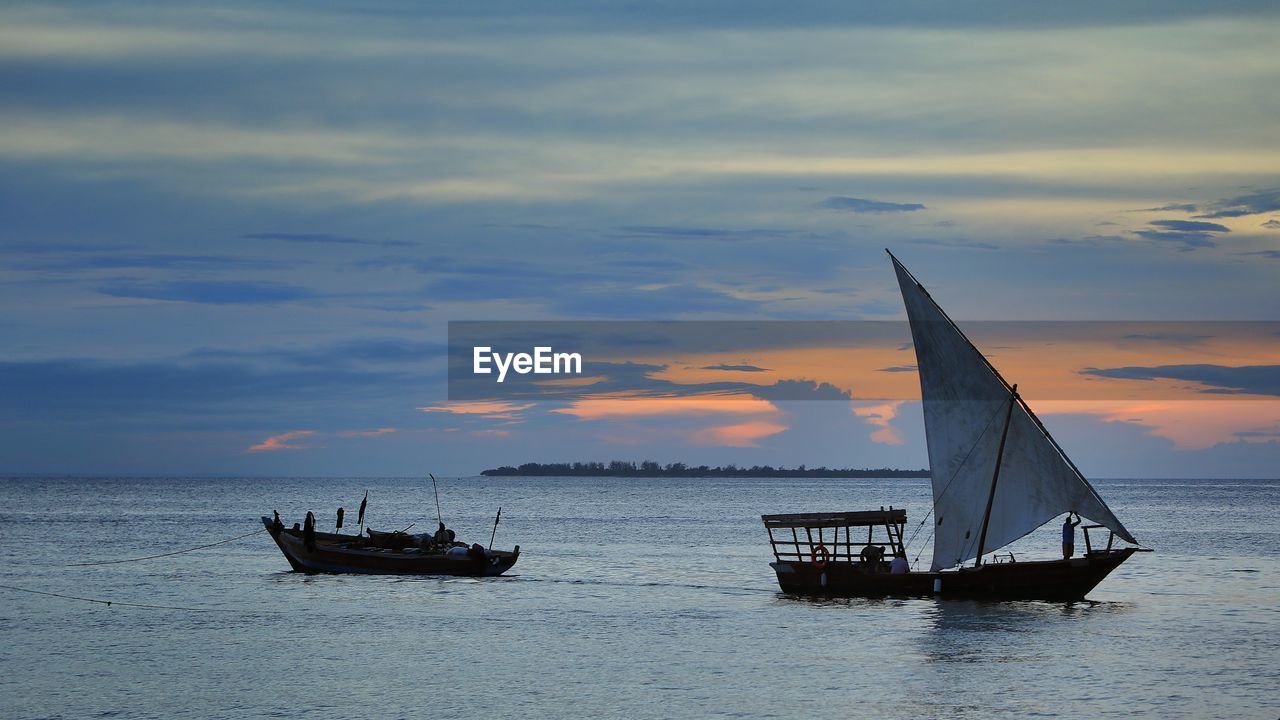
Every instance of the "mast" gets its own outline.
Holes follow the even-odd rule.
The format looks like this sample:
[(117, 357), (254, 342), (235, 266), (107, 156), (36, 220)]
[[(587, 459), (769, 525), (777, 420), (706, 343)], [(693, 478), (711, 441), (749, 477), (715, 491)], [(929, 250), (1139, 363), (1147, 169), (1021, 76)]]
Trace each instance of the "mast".
[(989, 494), (983, 518), (979, 540), (978, 551), (975, 561), (975, 567), (980, 567), (985, 549), (986, 536), (1001, 468), (1004, 450), (1012, 417), (1012, 412), (1018, 398), (1017, 386), (1015, 383), (1011, 389), (1011, 395), (1004, 425), (997, 453), (996, 462)]

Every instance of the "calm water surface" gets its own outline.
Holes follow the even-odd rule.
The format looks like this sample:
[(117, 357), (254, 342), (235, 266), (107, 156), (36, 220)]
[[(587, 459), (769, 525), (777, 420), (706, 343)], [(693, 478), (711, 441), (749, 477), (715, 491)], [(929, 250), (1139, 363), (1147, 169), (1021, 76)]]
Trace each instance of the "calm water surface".
[[(137, 563), (66, 569), (65, 562), (133, 557), (189, 547), (255, 530), (258, 516), (277, 508), (290, 524), (312, 509), (326, 530), (340, 504), (352, 520), (364, 489), (370, 489), (369, 521), (376, 529), (433, 528), (435, 511), (429, 480), (404, 479), (1, 479), (0, 584), (50, 592), (204, 611), (107, 606), (0, 589), (0, 716), (7, 718), (121, 718), (876, 717), (1280, 717), (1280, 481), (1099, 480), (1099, 490), (1138, 538), (1157, 552), (1133, 557), (1091, 594), (1089, 604), (995, 603), (931, 600), (797, 600), (778, 594), (760, 513), (907, 507), (911, 532), (929, 507), (925, 480), (835, 480), (466, 478), (443, 480), (444, 519), (463, 539), (487, 542), (496, 506), (505, 508), (495, 547), (522, 546), (522, 558), (508, 577), (481, 580), (295, 575), (265, 534), (183, 555)], [(1055, 554), (1056, 527), (1049, 527), (1014, 547), (1021, 557)]]

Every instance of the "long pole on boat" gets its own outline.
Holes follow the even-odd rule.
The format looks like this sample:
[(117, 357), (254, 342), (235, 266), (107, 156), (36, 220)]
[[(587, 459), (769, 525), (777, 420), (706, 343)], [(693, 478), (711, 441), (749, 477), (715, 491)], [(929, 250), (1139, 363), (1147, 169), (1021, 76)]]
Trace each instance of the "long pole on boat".
[(438, 494), (438, 489), (437, 482), (433, 474), (429, 473), (429, 475), (433, 482), (433, 488), (435, 496), (435, 501), (437, 506), (438, 520), (441, 526), (443, 523)]
[(983, 519), (979, 540), (977, 556), (975, 562), (975, 567), (980, 566), (985, 548), (986, 537), (1002, 462), (1003, 453), (1005, 446), (1014, 406), (1018, 398), (1017, 389), (1017, 384), (1013, 384), (1011, 390), (1011, 394), (1005, 422), (997, 454), (996, 465)]
[(491, 540), (489, 544), (489, 549), (493, 549), (492, 548), (493, 543), (496, 536), (496, 530), (500, 520), (502, 509), (500, 505), (496, 516), (493, 530), (491, 534)]

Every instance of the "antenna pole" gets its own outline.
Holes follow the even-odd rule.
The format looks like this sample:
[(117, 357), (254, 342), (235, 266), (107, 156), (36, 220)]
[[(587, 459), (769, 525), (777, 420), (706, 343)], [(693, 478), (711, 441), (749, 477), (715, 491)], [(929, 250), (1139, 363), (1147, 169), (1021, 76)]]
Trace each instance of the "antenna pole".
[(1011, 421), (1012, 412), (1018, 398), (1016, 383), (1011, 387), (1011, 394), (1005, 422), (997, 454), (997, 459), (990, 490), (983, 519), (978, 546), (978, 553), (975, 560), (975, 568), (980, 566), (985, 549), (985, 544), (988, 527), (998, 480), (1001, 468), (1003, 454)]
[(443, 525), (442, 516), (439, 500), (437, 482), (433, 474), (429, 473), (433, 483), (433, 488), (437, 507), (438, 519), (440, 525)]

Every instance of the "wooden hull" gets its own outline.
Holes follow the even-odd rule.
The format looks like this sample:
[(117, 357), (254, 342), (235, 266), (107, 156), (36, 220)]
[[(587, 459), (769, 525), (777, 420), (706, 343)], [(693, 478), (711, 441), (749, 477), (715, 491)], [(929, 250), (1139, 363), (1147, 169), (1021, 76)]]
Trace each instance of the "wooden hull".
[(858, 563), (830, 562), (822, 569), (809, 562), (771, 562), (777, 574), (782, 591), (790, 594), (845, 597), (928, 596), (1016, 600), (1080, 601), (1113, 570), (1135, 552), (1134, 547), (1109, 551), (1097, 551), (1085, 557), (1063, 560), (997, 563), (956, 570), (897, 574), (864, 572)]
[(510, 569), (519, 558), (519, 547), (512, 552), (494, 551), (487, 557), (451, 557), (439, 552), (423, 552), (416, 549), (392, 550), (365, 545), (358, 536), (316, 533), (314, 546), (308, 548), (301, 531), (275, 527), (271, 518), (263, 517), (262, 521), (293, 569), (305, 573), (431, 575), (464, 576), (498, 576)]

